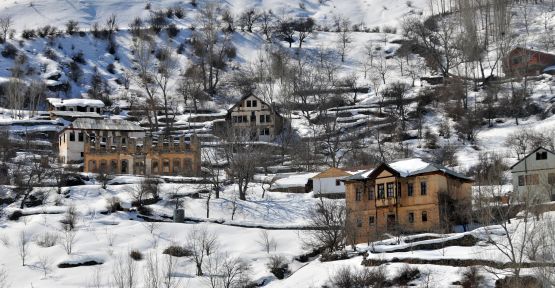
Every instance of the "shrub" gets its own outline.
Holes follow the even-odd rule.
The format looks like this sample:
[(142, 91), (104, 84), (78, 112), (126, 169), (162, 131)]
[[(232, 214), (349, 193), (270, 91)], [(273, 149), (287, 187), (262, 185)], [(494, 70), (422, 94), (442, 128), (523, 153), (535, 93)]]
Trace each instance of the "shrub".
[(85, 64), (84, 52), (80, 51), (79, 52), (73, 55), (72, 60), (78, 63)]
[(37, 245), (41, 246), (42, 247), (51, 247), (55, 246), (58, 240), (58, 235), (54, 233), (49, 232), (45, 232), (37, 236), (36, 241)]
[(279, 280), (284, 279), (287, 274), (290, 273), (288, 265), (284, 256), (274, 255), (272, 256), (271, 256), (269, 261), (267, 264), (267, 268), (271, 270), (269, 271), (277, 277), (275, 278), (281, 279)]
[(149, 216), (152, 215), (152, 209), (150, 207), (146, 206), (139, 206), (137, 209), (137, 210), (140, 214)]
[(8, 218), (9, 220), (16, 221), (23, 216), (24, 216), (21, 210), (14, 210), (16, 211), (12, 212)]
[(56, 55), (54, 50), (50, 48), (45, 48), (44, 52), (43, 50), (43, 55), (47, 58), (54, 61), (58, 61), (59, 59), (57, 55)]
[(135, 249), (130, 251), (130, 256), (133, 260), (138, 261), (144, 260), (143, 259), (143, 254), (139, 251)]
[(31, 29), (24, 29), (22, 32), (22, 38), (27, 39), (31, 39), (36, 37), (36, 33), (35, 30)]
[(107, 200), (106, 207), (108, 211), (108, 212), (112, 213), (114, 212), (123, 210), (119, 198), (115, 197), (108, 198)]
[(182, 19), (185, 15), (185, 11), (182, 7), (178, 6), (175, 6), (173, 9), (174, 13), (177, 18)]
[(107, 71), (112, 74), (115, 74), (115, 65), (112, 63), (111, 63), (107, 65)]
[(6, 43), (4, 46), (4, 48), (1, 53), (2, 56), (6, 58), (14, 59), (17, 55), (18, 54), (18, 50), (14, 45), (10, 43)]
[(64, 229), (64, 230), (68, 231), (73, 230), (76, 226), (78, 218), (77, 208), (73, 205), (69, 206), (64, 217), (60, 222), (61, 222)]
[(461, 282), (460, 280), (460, 285), (464, 288), (476, 288), (483, 287), (484, 283), (484, 278), (483, 276), (479, 274), (479, 268), (475, 266), (471, 266), (473, 267), (469, 267), (463, 272)]
[(180, 30), (179, 29), (176, 25), (172, 23), (172, 24), (169, 25), (167, 29), (168, 36), (171, 38), (176, 37), (179, 33)]
[(181, 246), (173, 245), (168, 247), (163, 251), (163, 254), (166, 254), (175, 257), (186, 257), (191, 256), (193, 255), (192, 251), (189, 250)]
[(345, 251), (340, 251), (342, 252), (332, 253), (323, 253), (320, 259), (321, 262), (337, 261), (339, 260), (350, 259)]
[(388, 282), (386, 277), (385, 270), (381, 268), (372, 269), (366, 268), (359, 270), (353, 270), (349, 267), (342, 267), (330, 278), (332, 283), (334, 287), (341, 288), (354, 288), (373, 287), (377, 288), (386, 287), (390, 286), (391, 283)]
[(412, 281), (419, 278), (421, 274), (419, 270), (420, 269), (410, 267), (409, 265), (405, 265), (401, 270), (398, 276), (395, 277), (392, 282), (397, 285), (402, 286), (406, 286)]

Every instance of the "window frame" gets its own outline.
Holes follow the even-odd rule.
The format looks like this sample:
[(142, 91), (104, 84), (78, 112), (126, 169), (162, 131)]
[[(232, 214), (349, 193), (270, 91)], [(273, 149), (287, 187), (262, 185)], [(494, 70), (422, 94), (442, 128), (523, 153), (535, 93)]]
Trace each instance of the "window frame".
[(426, 196), (427, 194), (427, 181), (420, 181), (420, 195), (422, 196)]
[(385, 199), (385, 187), (384, 183), (379, 183), (381, 184), (377, 184), (378, 198), (379, 199)]
[(424, 222), (428, 222), (428, 218), (427, 211), (422, 211), (421, 214), (421, 221)]
[(410, 182), (411, 183), (407, 183), (407, 196), (410, 197), (414, 196), (414, 183)]

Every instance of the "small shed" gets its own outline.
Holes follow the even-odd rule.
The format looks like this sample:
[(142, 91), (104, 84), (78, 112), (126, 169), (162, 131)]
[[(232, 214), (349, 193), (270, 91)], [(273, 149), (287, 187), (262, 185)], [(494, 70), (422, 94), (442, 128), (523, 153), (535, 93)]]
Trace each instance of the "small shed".
[(301, 193), (307, 193), (312, 191), (312, 178), (318, 174), (320, 174), (316, 172), (310, 173), (290, 173), (278, 174), (273, 178), (271, 186), (269, 190), (272, 192)]

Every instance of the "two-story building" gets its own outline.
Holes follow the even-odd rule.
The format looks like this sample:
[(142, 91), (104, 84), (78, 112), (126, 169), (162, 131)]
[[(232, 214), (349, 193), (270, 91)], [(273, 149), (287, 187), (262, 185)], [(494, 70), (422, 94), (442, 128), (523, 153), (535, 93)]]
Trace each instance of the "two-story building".
[(126, 141), (123, 135), (108, 137), (100, 136), (94, 132), (85, 134), (84, 168), (84, 172), (93, 173), (122, 174), (147, 175), (199, 176), (201, 169), (201, 151), (200, 142), (196, 135), (184, 136), (165, 136), (161, 135), (141, 137), (128, 137)]
[(353, 241), (357, 243), (368, 242), (387, 232), (417, 232), (449, 230), (453, 224), (463, 224), (456, 213), (460, 210), (467, 212), (471, 204), (471, 187), (472, 179), (458, 173), (440, 165), (415, 158), (401, 160), (390, 163), (383, 163), (374, 169), (358, 173), (344, 179), (346, 187), (346, 203), (348, 214), (347, 220), (351, 226)]
[(535, 202), (555, 201), (555, 153), (542, 147), (539, 147), (526, 156), (511, 167), (513, 190), (518, 200), (525, 200), (529, 199)]
[(285, 120), (275, 109), (272, 105), (265, 102), (255, 95), (251, 94), (241, 98), (237, 103), (228, 110), (225, 123), (226, 127), (224, 128), (227, 135), (232, 135), (243, 140), (264, 141), (272, 141), (282, 132)]
[(125, 120), (117, 119), (101, 119), (79, 118), (63, 129), (58, 135), (58, 141), (59, 157), (62, 163), (68, 164), (73, 163), (79, 163), (84, 160), (85, 144), (85, 134), (94, 135), (102, 142), (107, 143), (108, 139), (116, 139), (112, 141), (121, 141), (124, 145), (129, 138), (145, 138), (145, 129), (137, 124)]

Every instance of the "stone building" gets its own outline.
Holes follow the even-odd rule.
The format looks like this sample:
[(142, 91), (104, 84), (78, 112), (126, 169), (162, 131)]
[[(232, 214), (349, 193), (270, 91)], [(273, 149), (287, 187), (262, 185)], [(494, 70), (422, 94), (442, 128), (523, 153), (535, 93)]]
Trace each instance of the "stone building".
[(58, 135), (58, 143), (59, 157), (62, 163), (68, 164), (73, 163), (81, 163), (84, 158), (85, 134), (96, 135), (97, 138), (105, 143), (110, 139), (119, 139), (111, 141), (122, 141), (125, 145), (128, 138), (145, 138), (145, 129), (134, 123), (125, 120), (117, 119), (101, 119), (79, 118), (63, 129)]
[(461, 216), (471, 206), (471, 179), (440, 165), (427, 162), (418, 158), (402, 160), (387, 164), (382, 162), (377, 168), (359, 173), (344, 179), (346, 188), (346, 203), (348, 214), (347, 220), (351, 230), (350, 236), (356, 243), (369, 242), (379, 238), (384, 233), (403, 233), (450, 230), (453, 224), (466, 224)]
[(225, 127), (219, 127), (220, 134), (232, 135), (243, 140), (260, 141), (273, 141), (283, 131), (285, 120), (275, 109), (272, 105), (265, 102), (253, 94), (242, 97), (234, 106), (229, 109), (225, 119)]
[(87, 133), (85, 138), (84, 165), (84, 172), (94, 173), (152, 175), (193, 176), (200, 176), (201, 160), (201, 150), (200, 143), (196, 135), (188, 136), (148, 136), (137, 138), (131, 137), (123, 141), (125, 136), (121, 136), (109, 137), (105, 139), (101, 138), (94, 133)]

